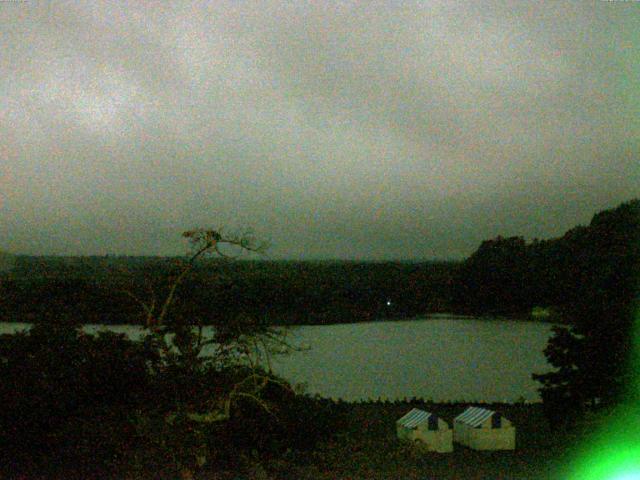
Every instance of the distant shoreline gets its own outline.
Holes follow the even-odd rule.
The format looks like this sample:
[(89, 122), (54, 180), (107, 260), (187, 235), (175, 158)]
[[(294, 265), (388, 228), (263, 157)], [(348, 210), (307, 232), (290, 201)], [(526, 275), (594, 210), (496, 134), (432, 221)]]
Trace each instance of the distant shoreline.
[[(556, 321), (524, 316), (516, 317), (482, 315), (478, 316), (459, 314), (435, 313), (409, 317), (397, 318), (383, 318), (376, 320), (365, 320), (349, 322), (321, 323), (275, 323), (269, 326), (279, 328), (312, 327), (367, 324), (409, 322), (418, 321), (447, 320), (469, 320), (487, 322), (495, 321), (508, 323), (513, 322), (522, 323), (522, 322), (546, 324), (564, 325)], [(111, 323), (79, 322), (83, 326), (91, 326), (112, 327), (116, 328), (125, 327), (137, 327), (144, 328), (143, 323)], [(1, 320), (0, 325), (21, 325), (28, 327), (38, 322), (32, 321), (9, 321)], [(203, 327), (212, 327), (216, 324), (203, 324)]]

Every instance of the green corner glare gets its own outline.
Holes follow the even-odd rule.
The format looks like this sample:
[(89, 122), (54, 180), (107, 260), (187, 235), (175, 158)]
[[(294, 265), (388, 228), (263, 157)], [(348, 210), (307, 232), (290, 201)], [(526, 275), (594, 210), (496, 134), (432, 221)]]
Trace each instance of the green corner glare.
[(578, 468), (571, 477), (572, 480), (640, 480), (640, 448), (633, 448), (635, 449), (616, 451), (613, 449), (607, 451), (603, 451), (600, 455), (587, 455), (580, 464)]
[(635, 471), (637, 472), (626, 473), (622, 473), (622, 474), (611, 477), (611, 480), (640, 480), (640, 472)]
[[(634, 375), (632, 383), (629, 387), (627, 401), (616, 408), (608, 418), (603, 418), (603, 422), (590, 439), (586, 440), (582, 450), (575, 459), (574, 468), (569, 480), (640, 480), (640, 405), (638, 392), (640, 391), (640, 375)], [(633, 355), (629, 357), (629, 367), (635, 372), (640, 372), (640, 312), (636, 307), (634, 319), (634, 334), (635, 342)]]

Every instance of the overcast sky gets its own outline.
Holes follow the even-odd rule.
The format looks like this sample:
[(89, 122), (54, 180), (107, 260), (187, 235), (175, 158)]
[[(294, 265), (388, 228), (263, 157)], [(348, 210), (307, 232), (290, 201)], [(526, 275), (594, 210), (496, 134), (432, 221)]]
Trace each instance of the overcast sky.
[(558, 236), (577, 224), (587, 224), (594, 213), (640, 195), (640, 2), (440, 2), (217, 1), (205, 2), (42, 2), (0, 1), (0, 249), (29, 254), (176, 254), (184, 250), (179, 233), (193, 227), (253, 228), (260, 237), (270, 241), (272, 258), (426, 259), (467, 257), (482, 241), (500, 234), (544, 238)]

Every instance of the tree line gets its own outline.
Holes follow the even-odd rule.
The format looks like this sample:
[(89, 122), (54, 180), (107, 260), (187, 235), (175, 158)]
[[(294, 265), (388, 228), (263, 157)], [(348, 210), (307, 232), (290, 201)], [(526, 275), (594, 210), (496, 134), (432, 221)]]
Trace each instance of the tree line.
[[(429, 312), (451, 312), (450, 288), (457, 262), (392, 262), (370, 263), (344, 262), (242, 261), (210, 260), (198, 265), (176, 294), (184, 301), (179, 303), (184, 315), (198, 316), (205, 324), (214, 324), (224, 317), (243, 315), (261, 316), (273, 324), (323, 324), (412, 317)], [(0, 319), (4, 321), (33, 321), (45, 311), (55, 310), (79, 317), (86, 323), (140, 323), (142, 319), (137, 303), (129, 293), (141, 298), (152, 293), (161, 294), (176, 273), (177, 258), (80, 257), (69, 259), (20, 256), (11, 274), (6, 274), (0, 285)]]
[[(637, 206), (637, 200), (594, 215), (589, 226), (576, 226), (557, 238), (527, 242), (523, 237), (497, 237), (482, 242), (476, 251), (463, 261), (423, 262), (312, 262), (255, 260), (230, 262), (220, 258), (202, 262), (177, 293), (183, 300), (184, 314), (198, 317), (205, 323), (213, 324), (225, 317), (250, 314), (264, 317), (271, 324), (323, 324), (408, 318), (431, 313), (451, 313), (526, 318), (535, 307), (547, 307), (556, 313), (553, 321), (565, 323), (581, 322), (582, 316), (575, 312), (594, 291), (616, 285), (611, 291), (622, 297), (631, 296), (628, 270), (634, 251), (628, 247), (634, 234), (628, 214)], [(48, 257), (18, 256), (11, 274), (4, 274), (0, 285), (0, 321), (30, 321), (41, 316), (44, 311), (60, 311), (82, 318), (84, 323), (141, 323), (140, 310), (127, 291), (143, 297), (153, 291), (159, 295), (175, 274), (180, 258), (154, 257)]]

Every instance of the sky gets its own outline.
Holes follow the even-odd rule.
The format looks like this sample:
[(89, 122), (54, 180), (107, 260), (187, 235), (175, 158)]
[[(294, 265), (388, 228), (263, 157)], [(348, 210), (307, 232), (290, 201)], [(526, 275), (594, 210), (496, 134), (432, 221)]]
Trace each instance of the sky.
[(640, 196), (640, 2), (613, 1), (547, 2), (421, 2), (239, 1), (177, 2), (25, 1), (0, 1), (0, 248), (14, 253), (76, 255), (132, 254), (171, 255), (185, 251), (179, 233), (198, 226), (233, 231), (249, 228), (270, 244), (270, 259), (458, 259), (470, 255), (484, 239), (521, 234), (528, 240), (557, 237), (578, 224), (587, 224), (594, 213)]

